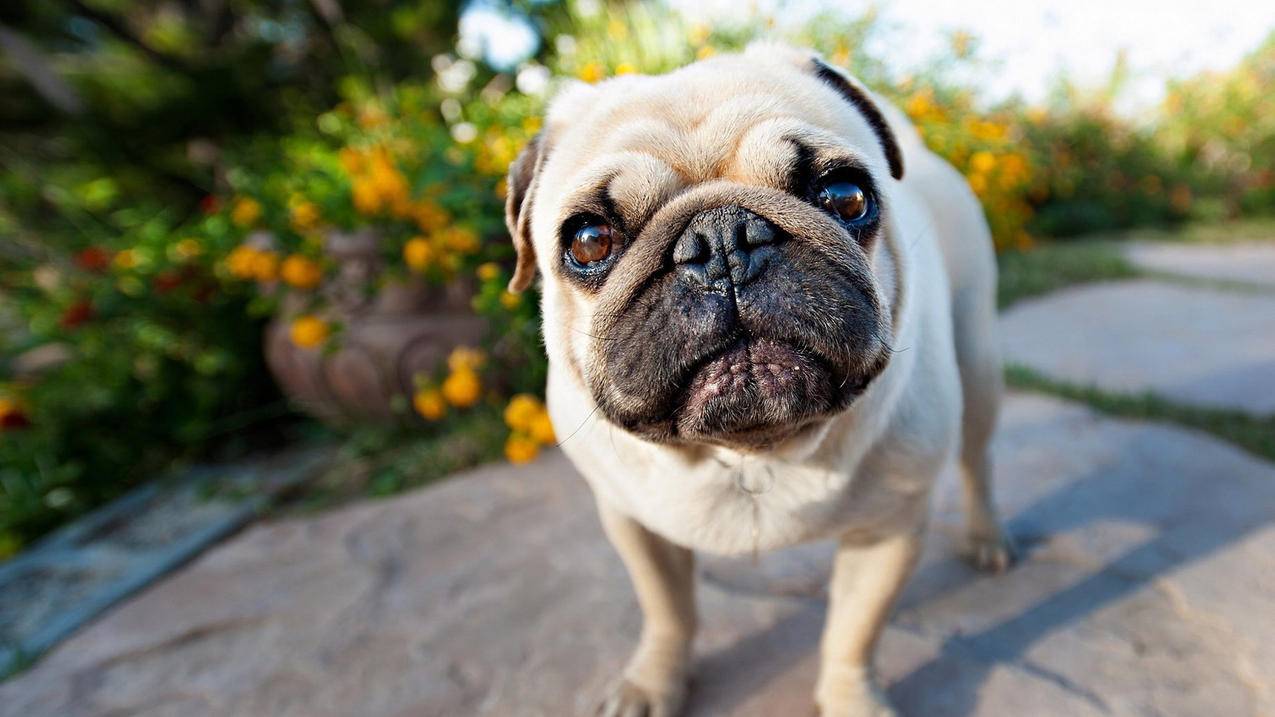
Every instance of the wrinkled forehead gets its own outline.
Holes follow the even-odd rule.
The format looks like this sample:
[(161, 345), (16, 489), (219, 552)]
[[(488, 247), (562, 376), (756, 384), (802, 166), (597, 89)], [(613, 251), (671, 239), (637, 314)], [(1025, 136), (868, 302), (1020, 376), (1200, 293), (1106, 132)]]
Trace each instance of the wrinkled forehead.
[(720, 179), (779, 187), (785, 186), (797, 155), (837, 153), (875, 171), (880, 169), (872, 150), (876, 145), (870, 127), (840, 96), (812, 73), (787, 63), (759, 63), (744, 57), (734, 56), (694, 64), (667, 75), (622, 77), (591, 87), (579, 87), (553, 104), (549, 119), (556, 133), (544, 170), (544, 188), (557, 202), (606, 182), (612, 195), (630, 201), (656, 201), (671, 188)]

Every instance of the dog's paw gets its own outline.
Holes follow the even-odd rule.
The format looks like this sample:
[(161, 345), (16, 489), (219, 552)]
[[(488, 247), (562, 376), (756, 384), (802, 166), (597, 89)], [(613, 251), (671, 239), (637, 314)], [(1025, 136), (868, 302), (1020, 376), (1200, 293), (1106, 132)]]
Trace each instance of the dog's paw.
[(1016, 558), (1016, 549), (1012, 539), (1004, 530), (999, 527), (992, 531), (975, 531), (967, 535), (962, 555), (975, 568), (982, 571), (996, 573), (1003, 573), (1012, 565)]
[(818, 700), (817, 713), (818, 717), (897, 717), (897, 714), (880, 688), (870, 681), (865, 681), (835, 690), (835, 694), (826, 694)]
[(657, 691), (641, 687), (625, 678), (612, 687), (596, 712), (597, 717), (678, 717), (685, 698), (685, 685), (679, 685), (664, 691)]

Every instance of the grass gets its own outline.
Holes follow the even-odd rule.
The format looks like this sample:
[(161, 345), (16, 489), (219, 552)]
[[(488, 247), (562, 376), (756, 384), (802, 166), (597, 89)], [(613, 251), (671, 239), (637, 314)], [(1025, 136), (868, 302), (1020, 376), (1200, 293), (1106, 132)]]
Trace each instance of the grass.
[(1251, 218), (1239, 220), (1215, 222), (1197, 222), (1176, 227), (1162, 228), (1153, 227), (1124, 230), (1119, 232), (1095, 234), (1082, 241), (1139, 241), (1212, 244), (1220, 244), (1250, 241), (1268, 241), (1275, 237), (1275, 218)]
[(1099, 240), (1077, 240), (1068, 242), (1045, 244), (1031, 250), (1004, 252), (998, 256), (999, 274), (998, 305), (1003, 309), (1021, 300), (1050, 293), (1071, 286), (1086, 283), (1127, 279), (1143, 276), (1142, 272), (1125, 258), (1120, 248), (1111, 242)]
[(1268, 460), (1275, 461), (1275, 415), (1259, 416), (1238, 411), (1203, 408), (1183, 405), (1150, 392), (1131, 394), (1110, 392), (1091, 386), (1078, 385), (1053, 379), (1025, 366), (1012, 364), (1006, 366), (1005, 374), (1008, 386), (1015, 389), (1039, 392), (1084, 404), (1103, 414), (1118, 418), (1164, 422), (1206, 432)]

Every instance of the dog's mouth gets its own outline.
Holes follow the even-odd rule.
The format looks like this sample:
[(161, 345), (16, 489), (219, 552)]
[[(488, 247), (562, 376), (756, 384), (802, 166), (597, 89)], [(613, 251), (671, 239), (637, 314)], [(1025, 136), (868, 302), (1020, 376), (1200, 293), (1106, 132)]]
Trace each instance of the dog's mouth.
[(773, 339), (745, 338), (706, 359), (690, 376), (681, 402), (671, 418), (669, 427), (676, 437), (687, 440), (750, 448), (768, 447), (795, 435), (818, 418), (829, 414), (836, 408), (837, 398), (845, 387), (846, 379), (837, 379), (829, 363), (807, 350)]

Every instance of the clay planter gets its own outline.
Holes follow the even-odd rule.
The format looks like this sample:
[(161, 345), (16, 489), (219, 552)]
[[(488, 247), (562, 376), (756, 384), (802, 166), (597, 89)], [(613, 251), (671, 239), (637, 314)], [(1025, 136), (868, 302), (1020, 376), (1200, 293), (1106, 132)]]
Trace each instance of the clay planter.
[(441, 288), (420, 282), (393, 283), (369, 294), (369, 279), (380, 275), (383, 264), (375, 231), (365, 230), (330, 234), (325, 249), (339, 268), (320, 290), (326, 301), (320, 315), (345, 327), (332, 351), (298, 347), (289, 337), (291, 319), (307, 310), (307, 297), (293, 292), (284, 298), (276, 318), (266, 327), (265, 352), (270, 371), (286, 395), (308, 413), (330, 423), (375, 422), (387, 423), (411, 417), (404, 400), (414, 392), (413, 376), (420, 372), (432, 374), (442, 366), (452, 349), (460, 345), (477, 346), (483, 337), (485, 323), (471, 311), (472, 283), (458, 279)]

